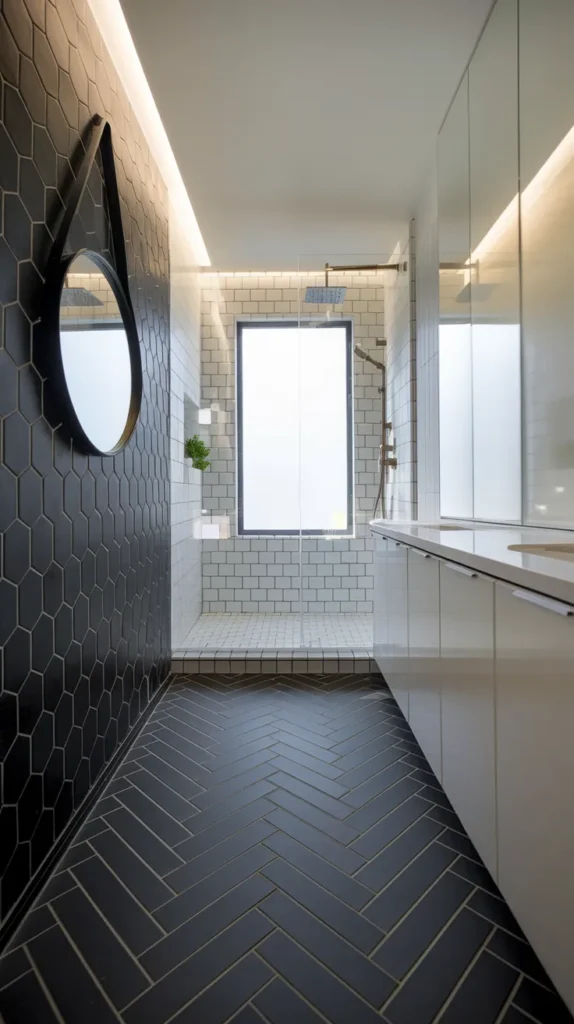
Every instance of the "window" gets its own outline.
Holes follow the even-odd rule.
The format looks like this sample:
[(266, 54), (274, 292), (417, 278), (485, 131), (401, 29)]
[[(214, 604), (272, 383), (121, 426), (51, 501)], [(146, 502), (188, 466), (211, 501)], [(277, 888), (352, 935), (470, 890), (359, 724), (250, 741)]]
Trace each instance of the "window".
[(245, 322), (237, 324), (237, 381), (238, 533), (243, 534), (353, 534), (352, 367), (352, 324), (348, 321), (333, 321), (319, 325), (281, 321)]

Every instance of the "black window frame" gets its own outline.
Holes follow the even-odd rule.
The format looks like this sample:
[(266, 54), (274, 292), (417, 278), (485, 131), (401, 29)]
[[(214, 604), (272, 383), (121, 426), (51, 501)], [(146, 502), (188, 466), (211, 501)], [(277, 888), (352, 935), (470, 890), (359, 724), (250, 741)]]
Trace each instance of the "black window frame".
[[(275, 321), (270, 319), (265, 321), (253, 320), (241, 320), (236, 322), (236, 387), (237, 409), (236, 440), (237, 502), (237, 536), (254, 537), (277, 537), (290, 536), (317, 537), (328, 536), (345, 538), (354, 536), (354, 450), (353, 437), (354, 429), (353, 406), (353, 322), (349, 319), (332, 320), (324, 322), (308, 319), (303, 321), (284, 319)], [(344, 328), (346, 333), (346, 374), (347, 396), (346, 407), (347, 427), (346, 431), (347, 445), (347, 523), (345, 529), (321, 530), (282, 530), (244, 529), (243, 436), (243, 330), (248, 329), (266, 329), (273, 328), (296, 329), (300, 327)]]

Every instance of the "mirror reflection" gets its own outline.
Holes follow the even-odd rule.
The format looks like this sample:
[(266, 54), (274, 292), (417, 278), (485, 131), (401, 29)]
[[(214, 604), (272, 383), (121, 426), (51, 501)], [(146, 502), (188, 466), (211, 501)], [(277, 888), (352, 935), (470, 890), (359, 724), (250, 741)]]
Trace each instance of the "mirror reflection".
[(123, 442), (128, 423), (132, 393), (132, 375), (129, 344), (120, 309), (112, 286), (99, 263), (91, 255), (84, 253), (75, 257), (68, 269), (60, 297), (60, 343), (62, 362), (68, 393), (77, 418), (89, 441), (102, 452), (111, 452)]

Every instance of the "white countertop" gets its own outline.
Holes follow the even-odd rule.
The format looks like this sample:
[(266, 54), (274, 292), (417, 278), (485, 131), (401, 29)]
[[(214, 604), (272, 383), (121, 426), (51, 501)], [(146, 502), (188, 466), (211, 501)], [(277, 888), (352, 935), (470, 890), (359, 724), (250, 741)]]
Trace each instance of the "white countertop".
[(390, 538), (417, 547), (444, 558), (524, 588), (528, 588), (574, 605), (574, 561), (509, 550), (509, 545), (545, 543), (574, 543), (574, 531), (520, 527), (458, 522), (455, 524), (466, 528), (455, 530), (440, 530), (441, 523), (422, 525), (417, 521), (379, 520), (371, 521), (371, 530)]

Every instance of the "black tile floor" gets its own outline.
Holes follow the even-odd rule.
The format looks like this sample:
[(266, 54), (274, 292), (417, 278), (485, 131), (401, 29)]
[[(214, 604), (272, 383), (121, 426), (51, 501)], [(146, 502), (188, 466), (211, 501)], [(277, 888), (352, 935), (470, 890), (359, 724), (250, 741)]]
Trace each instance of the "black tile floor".
[(368, 1024), (382, 1020), (392, 1024), (529, 1024), (561, 1024), (572, 1020), (472, 846), (391, 695), (378, 676), (180, 677), (172, 684), (0, 962), (0, 1014), (5, 1024), (189, 1024), (320, 1024)]

